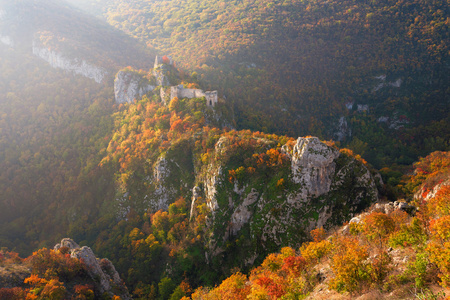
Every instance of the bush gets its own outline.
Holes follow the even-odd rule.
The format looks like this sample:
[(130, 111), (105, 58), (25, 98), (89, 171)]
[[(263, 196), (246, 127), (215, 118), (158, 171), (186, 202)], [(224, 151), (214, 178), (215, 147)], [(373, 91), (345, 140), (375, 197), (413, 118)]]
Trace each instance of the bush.
[(370, 240), (378, 240), (380, 250), (384, 245), (385, 241), (387, 240), (390, 233), (394, 232), (395, 228), (395, 222), (393, 218), (389, 216), (384, 213), (378, 212), (372, 212), (364, 218), (362, 229), (366, 237)]
[(309, 264), (318, 262), (321, 258), (327, 255), (332, 249), (332, 245), (329, 241), (325, 240), (321, 240), (323, 241), (305, 243), (300, 247), (300, 251), (302, 255)]
[(414, 247), (418, 248), (422, 247), (425, 243), (427, 239), (427, 235), (426, 235), (423, 227), (420, 220), (417, 218), (413, 218), (411, 224), (405, 224), (401, 226), (399, 230), (391, 235), (387, 243), (393, 248), (414, 246)]
[(48, 280), (53, 278), (58, 277), (64, 280), (70, 280), (77, 276), (84, 274), (85, 270), (85, 265), (79, 259), (73, 258), (68, 254), (64, 254), (47, 249), (43, 248), (32, 254), (27, 260), (29, 260), (32, 266), (32, 272)]
[(369, 263), (366, 261), (369, 256), (368, 247), (360, 244), (356, 238), (348, 237), (342, 237), (337, 241), (337, 247), (333, 250), (334, 254), (332, 258), (331, 267), (335, 275), (335, 277), (331, 280), (330, 287), (338, 291), (345, 291), (352, 292), (361, 289), (366, 282), (370, 279), (370, 274)]

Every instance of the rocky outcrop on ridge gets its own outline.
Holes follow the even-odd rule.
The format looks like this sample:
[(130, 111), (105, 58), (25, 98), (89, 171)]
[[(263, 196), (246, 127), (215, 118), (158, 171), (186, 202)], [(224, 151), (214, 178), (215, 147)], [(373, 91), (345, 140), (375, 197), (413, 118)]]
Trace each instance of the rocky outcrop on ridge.
[(108, 72), (102, 68), (93, 65), (89, 63), (84, 60), (76, 59), (70, 59), (66, 57), (62, 54), (51, 50), (44, 47), (40, 47), (33, 43), (32, 51), (34, 55), (44, 60), (50, 64), (53, 68), (57, 68), (62, 69), (66, 71), (92, 79), (98, 83), (102, 83), (103, 79)]
[(150, 84), (148, 80), (142, 76), (134, 72), (128, 71), (119, 71), (116, 76), (114, 83), (114, 87), (115, 99), (116, 103), (131, 103), (136, 99), (140, 98), (147, 93), (153, 90), (155, 86)]
[(435, 197), (438, 192), (444, 187), (446, 186), (450, 186), (450, 179), (447, 179), (435, 185), (429, 190), (424, 186), (421, 187), (414, 195), (414, 199), (417, 200), (422, 200), (427, 201)]
[(66, 247), (70, 249), (70, 257), (82, 260), (87, 267), (87, 272), (94, 282), (99, 283), (95, 285), (96, 294), (101, 295), (108, 293), (110, 296), (117, 295), (121, 297), (121, 299), (131, 299), (131, 298), (125, 285), (121, 279), (113, 264), (107, 259), (98, 259), (90, 248), (86, 246), (81, 247), (71, 239), (67, 238), (63, 238), (59, 244), (55, 245), (54, 250), (58, 250), (63, 247)]
[[(318, 227), (328, 228), (342, 223), (378, 200), (377, 180), (363, 163), (321, 142), (317, 137), (299, 138), (293, 146), (286, 145), (281, 148), (290, 161), (289, 178), (282, 189), (268, 190), (267, 186), (248, 183), (242, 186), (235, 181), (233, 189), (225, 187), (228, 179), (223, 171), (227, 169), (226, 165), (218, 164), (207, 166), (207, 175), (202, 183), (204, 197), (212, 213), (211, 226), (214, 232), (210, 244), (212, 256), (222, 253), (228, 240), (233, 239), (245, 232), (250, 235), (255, 242), (244, 243), (239, 251), (246, 251), (245, 257), (250, 257), (264, 249), (281, 245), (299, 246), (307, 237), (309, 231)], [(227, 152), (227, 138), (220, 138), (215, 147), (216, 156), (233, 155)]]
[[(208, 155), (196, 151), (197, 137), (193, 136), (172, 145), (151, 164), (145, 165), (145, 176), (136, 190), (123, 191), (124, 196), (117, 202), (120, 220), (124, 218), (129, 209), (156, 211), (160, 209), (167, 210), (171, 203), (180, 197), (191, 198), (190, 220), (195, 223), (198, 215), (205, 213), (204, 207), (208, 210), (206, 218), (207, 237), (205, 241), (208, 259), (220, 259), (221, 253), (227, 253), (228, 259), (233, 259), (233, 254), (238, 261), (254, 262), (271, 252), (277, 251), (279, 246), (286, 245), (297, 247), (308, 238), (309, 231), (318, 227), (331, 228), (348, 220), (378, 200), (378, 190), (377, 185), (381, 185), (380, 179), (363, 163), (346, 152), (324, 143), (315, 137), (299, 138), (295, 141), (286, 139), (285, 146), (269, 137), (237, 132), (214, 137), (208, 149)], [(258, 164), (256, 157), (269, 157), (271, 153), (276, 153), (276, 167), (272, 167), (268, 160)], [(243, 170), (240, 177), (230, 177), (230, 173), (239, 169)], [(234, 266), (236, 262), (222, 262)], [(132, 203), (133, 196), (140, 200)], [(231, 251), (229, 245), (237, 245)]]

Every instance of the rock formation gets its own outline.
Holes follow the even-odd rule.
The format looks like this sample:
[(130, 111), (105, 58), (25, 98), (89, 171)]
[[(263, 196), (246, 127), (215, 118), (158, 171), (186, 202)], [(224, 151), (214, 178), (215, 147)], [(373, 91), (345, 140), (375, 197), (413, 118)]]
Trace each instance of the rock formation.
[(335, 165), (334, 161), (339, 155), (339, 151), (320, 142), (318, 138), (299, 138), (293, 150), (291, 158), (292, 179), (296, 184), (300, 183), (302, 185), (301, 192), (303, 199), (310, 195), (319, 196), (329, 191), (331, 184), (332, 176), (335, 172)]
[(105, 293), (111, 295), (109, 296), (117, 295), (121, 297), (121, 299), (131, 299), (131, 298), (126, 287), (120, 278), (118, 273), (112, 263), (107, 259), (98, 259), (90, 248), (86, 246), (81, 247), (71, 239), (67, 238), (63, 238), (59, 244), (55, 245), (54, 250), (58, 250), (63, 247), (66, 247), (70, 249), (70, 257), (82, 260), (87, 267), (87, 271), (90, 277), (97, 283), (95, 287), (96, 293), (100, 297)]
[(150, 84), (150, 82), (142, 76), (134, 72), (128, 71), (119, 71), (116, 76), (114, 83), (114, 87), (115, 99), (116, 103), (131, 103), (135, 99), (141, 98), (142, 96), (151, 91), (156, 87)]
[(156, 79), (156, 85), (161, 87), (170, 85), (170, 83), (166, 75), (168, 68), (173, 65), (173, 61), (171, 57), (170, 56), (166, 56), (168, 61), (164, 61), (163, 57), (157, 56), (156, 55), (155, 60), (154, 67), (152, 73), (153, 75)]
[(37, 46), (35, 43), (33, 43), (32, 52), (34, 55), (44, 60), (50, 64), (53, 68), (57, 68), (77, 74), (94, 80), (98, 83), (101, 83), (107, 72), (103, 69), (90, 64), (84, 60), (76, 59), (70, 59), (65, 57), (61, 54), (46, 48)]
[[(117, 201), (118, 208), (118, 218), (124, 218), (129, 208), (154, 211), (161, 209), (165, 210), (179, 197), (191, 198), (190, 216), (192, 222), (196, 222), (196, 216), (204, 211), (205, 206), (209, 211), (206, 216), (208, 259), (219, 257), (229, 244), (239, 238), (240, 244), (228, 257), (236, 255), (249, 261), (262, 257), (271, 251), (276, 251), (281, 244), (297, 247), (308, 238), (309, 231), (318, 227), (331, 228), (348, 220), (378, 200), (377, 182), (381, 185), (380, 179), (372, 173), (364, 164), (345, 152), (324, 144), (316, 137), (300, 138), (282, 145), (263, 137), (241, 135), (237, 133), (229, 136), (222, 135), (208, 152), (208, 159), (204, 160), (197, 159), (203, 154), (195, 152), (196, 136), (170, 146), (157, 160), (145, 167), (145, 182), (138, 186), (142, 200), (134, 202), (128, 195), (136, 192), (130, 190), (124, 191), (124, 196)], [(264, 155), (268, 157), (266, 153), (276, 153), (277, 160), (283, 161), (276, 167), (270, 167), (265, 161), (259, 169), (255, 156)], [(241, 167), (245, 170), (240, 179), (230, 177), (230, 171)], [(253, 172), (247, 171), (254, 162)]]
[[(211, 250), (210, 255), (217, 255), (223, 251), (222, 245), (228, 240), (240, 235), (241, 230), (245, 230), (259, 246), (255, 248), (250, 243), (238, 251), (247, 251), (246, 258), (258, 253), (268, 245), (287, 245), (298, 246), (310, 230), (322, 226), (328, 228), (349, 219), (355, 214), (375, 202), (378, 198), (376, 179), (371, 173), (368, 168), (358, 161), (321, 142), (316, 138), (299, 138), (293, 147), (284, 146), (283, 150), (290, 161), (290, 171), (289, 182), (284, 190), (278, 191), (277, 195), (270, 195), (266, 186), (250, 185), (238, 187), (235, 182), (234, 190), (225, 189), (226, 176), (222, 170), (228, 167), (218, 164), (208, 166), (207, 175), (203, 182), (204, 191), (203, 195), (212, 213), (211, 226), (222, 230), (215, 230), (210, 243)], [(216, 144), (215, 151), (217, 156), (230, 155), (227, 151), (227, 143), (226, 138), (221, 138)], [(224, 199), (228, 199), (226, 206)]]
[(352, 136), (352, 130), (348, 124), (348, 123), (345, 117), (343, 116), (339, 118), (334, 135), (337, 141), (343, 141), (347, 138)]

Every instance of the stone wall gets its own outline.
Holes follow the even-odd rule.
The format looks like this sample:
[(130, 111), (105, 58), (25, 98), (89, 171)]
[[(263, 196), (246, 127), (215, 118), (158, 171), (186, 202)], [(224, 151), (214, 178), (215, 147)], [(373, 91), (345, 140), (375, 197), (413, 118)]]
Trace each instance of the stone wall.
[(218, 95), (217, 91), (208, 91), (204, 92), (203, 90), (199, 89), (187, 89), (182, 87), (184, 86), (181, 85), (177, 86), (172, 86), (171, 88), (170, 95), (170, 99), (172, 99), (176, 97), (181, 99), (182, 98), (198, 98), (205, 97), (207, 102), (207, 106), (212, 107), (213, 107), (217, 104), (218, 100)]

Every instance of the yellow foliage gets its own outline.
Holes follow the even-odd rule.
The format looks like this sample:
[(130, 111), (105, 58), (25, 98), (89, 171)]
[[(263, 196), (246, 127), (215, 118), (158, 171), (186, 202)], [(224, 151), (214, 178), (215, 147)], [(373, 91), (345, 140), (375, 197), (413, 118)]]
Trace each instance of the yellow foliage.
[(337, 241), (338, 247), (334, 249), (334, 254), (332, 258), (331, 266), (335, 276), (332, 280), (330, 286), (339, 291), (354, 291), (361, 287), (364, 282), (369, 279), (368, 266), (367, 258), (369, 257), (368, 246), (364, 245), (361, 245), (358, 239), (351, 237), (342, 237)]
[(333, 245), (327, 240), (323, 240), (318, 242), (314, 242), (304, 243), (300, 248), (301, 255), (305, 258), (308, 264), (309, 264), (317, 262), (331, 251)]
[(273, 272), (274, 272), (280, 269), (283, 263), (283, 259), (280, 255), (273, 253), (271, 254), (269, 254), (263, 262), (261, 266), (265, 269), (269, 270)]
[(440, 272), (439, 277), (441, 280), (440, 284), (444, 287), (450, 287), (450, 242), (442, 243), (444, 244), (433, 242), (427, 245), (426, 251), (429, 255), (430, 262), (436, 264)]

